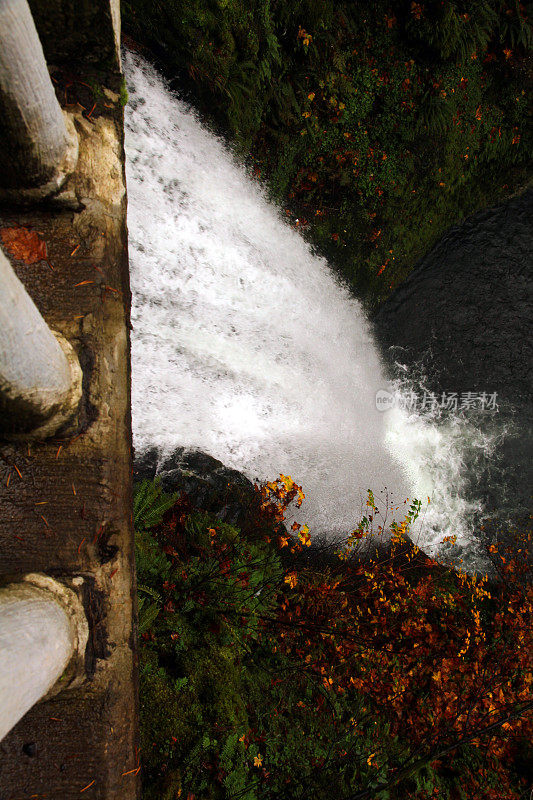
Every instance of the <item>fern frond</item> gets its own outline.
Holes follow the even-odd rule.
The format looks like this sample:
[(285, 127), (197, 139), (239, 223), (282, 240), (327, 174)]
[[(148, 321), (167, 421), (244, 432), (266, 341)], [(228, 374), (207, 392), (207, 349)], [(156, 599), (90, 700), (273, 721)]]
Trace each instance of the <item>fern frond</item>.
[(139, 633), (144, 633), (153, 623), (159, 614), (161, 606), (157, 603), (152, 603), (145, 609), (140, 610), (139, 615)]
[(133, 515), (134, 521), (134, 525), (137, 530), (148, 529), (157, 525), (162, 521), (163, 514), (174, 505), (177, 499), (177, 493), (169, 494), (162, 491), (160, 478), (156, 478), (154, 481), (146, 480), (134, 487)]
[(151, 596), (151, 597), (159, 602), (162, 602), (162, 595), (152, 588), (146, 585), (142, 584), (138, 584), (137, 588), (138, 592), (142, 592), (147, 595)]

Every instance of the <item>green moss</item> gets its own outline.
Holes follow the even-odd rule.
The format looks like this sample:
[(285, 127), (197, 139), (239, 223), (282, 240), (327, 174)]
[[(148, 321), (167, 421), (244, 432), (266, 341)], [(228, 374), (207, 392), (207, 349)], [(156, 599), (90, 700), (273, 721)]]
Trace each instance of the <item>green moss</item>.
[(87, 77), (86, 82), (92, 91), (93, 97), (95, 101), (104, 101), (106, 98), (102, 85), (99, 80), (95, 77)]
[(121, 81), (120, 88), (120, 95), (119, 102), (122, 107), (125, 107), (128, 102), (129, 98), (124, 76)]

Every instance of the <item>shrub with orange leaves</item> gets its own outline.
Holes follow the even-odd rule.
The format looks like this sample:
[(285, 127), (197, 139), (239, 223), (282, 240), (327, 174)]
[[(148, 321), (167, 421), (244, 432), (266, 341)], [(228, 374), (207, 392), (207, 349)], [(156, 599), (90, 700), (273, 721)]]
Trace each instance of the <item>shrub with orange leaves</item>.
[[(401, 522), (375, 525), (378, 510), (372, 492), (368, 493), (367, 512), (341, 549), (306, 547), (309, 530), (298, 522), (282, 528), (292, 508), (300, 508), (303, 491), (288, 475), (259, 488), (247, 535), (191, 508), (182, 497), (151, 532), (142, 531), (138, 544), (138, 567), (141, 586), (143, 743), (148, 779), (147, 797), (160, 797), (163, 782), (179, 774), (179, 786), (201, 797), (231, 798), (236, 791), (253, 800), (269, 800), (274, 797), (355, 800), (378, 798), (425, 800), (431, 797), (472, 800), (518, 800), (525, 786), (533, 723), (533, 589), (531, 585), (531, 538), (506, 549), (492, 541), (488, 547), (497, 580), (447, 568), (422, 554), (408, 539), (409, 527), (422, 505), (412, 500)], [(387, 552), (371, 557), (373, 550), (360, 545), (387, 531), (392, 534)]]

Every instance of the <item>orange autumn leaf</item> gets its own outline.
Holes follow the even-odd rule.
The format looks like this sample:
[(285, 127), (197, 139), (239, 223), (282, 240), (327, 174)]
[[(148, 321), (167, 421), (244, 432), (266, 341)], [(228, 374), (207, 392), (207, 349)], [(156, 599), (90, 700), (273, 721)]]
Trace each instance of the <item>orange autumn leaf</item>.
[(419, 4), (413, 1), (411, 4), (411, 13), (417, 21), (418, 20), (422, 17), (422, 6)]
[(289, 584), (292, 589), (294, 589), (297, 584), (297, 572), (293, 571), (289, 573), (285, 577), (284, 581)]
[(47, 253), (46, 242), (40, 237), (38, 233), (23, 227), (1, 228), (0, 234), (4, 247), (12, 256), (28, 265), (47, 259)]
[(311, 540), (309, 532), (309, 529), (307, 525), (303, 525), (303, 526), (298, 534), (298, 537), (302, 544), (306, 546), (311, 546)]

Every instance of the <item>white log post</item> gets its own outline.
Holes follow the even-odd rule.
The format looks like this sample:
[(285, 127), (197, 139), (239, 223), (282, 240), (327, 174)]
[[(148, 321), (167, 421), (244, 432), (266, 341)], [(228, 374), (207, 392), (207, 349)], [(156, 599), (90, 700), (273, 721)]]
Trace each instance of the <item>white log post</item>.
[(2, 251), (0, 249), (0, 438), (23, 438), (42, 439), (52, 435), (75, 415), (82, 392), (82, 374), (77, 357), (71, 346), (64, 338), (50, 330)]
[(72, 121), (61, 109), (54, 92), (41, 45), (27, 0), (0, 0), (0, 199), (37, 200), (56, 192), (76, 165), (78, 154), (78, 140)]
[(26, 575), (20, 583), (12, 583), (0, 589), (0, 741), (29, 709), (54, 687), (75, 655), (83, 656), (87, 640), (88, 627), (81, 604), (74, 592), (46, 575)]

